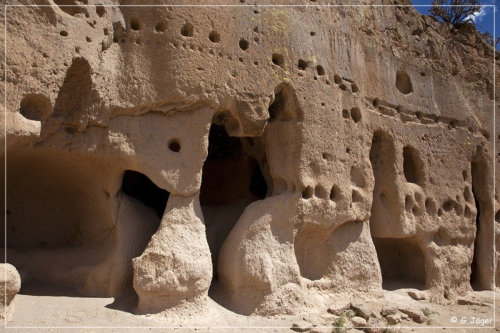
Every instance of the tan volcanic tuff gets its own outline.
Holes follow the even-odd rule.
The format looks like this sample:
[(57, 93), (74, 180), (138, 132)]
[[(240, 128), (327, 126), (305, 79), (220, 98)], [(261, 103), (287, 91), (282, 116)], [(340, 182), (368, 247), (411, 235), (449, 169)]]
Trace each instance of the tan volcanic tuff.
[[(325, 1), (298, 1), (308, 7), (258, 7), (251, 1), (230, 1), (239, 7), (137, 7), (138, 1), (26, 1), (22, 3), (45, 5), (7, 8), (6, 72), (5, 132), (0, 146), (7, 161), (6, 179), (7, 261), (20, 271), (23, 288), (40, 284), (71, 288), (84, 296), (119, 297), (128, 294), (137, 295), (133, 311), (138, 314), (162, 313), (184, 308), (204, 309), (211, 297), (230, 310), (243, 315), (298, 315), (309, 309), (329, 306), (336, 295), (355, 295), (359, 298), (381, 297), (390, 285), (426, 290), (433, 303), (456, 299), (476, 289), (489, 290), (500, 283), (500, 273), (494, 271), (494, 237), (500, 240), (498, 194), (492, 190), (500, 177), (493, 178), (493, 165), (500, 163), (500, 155), (494, 156), (494, 141), (500, 142), (494, 134), (493, 66), (498, 66), (491, 48), (474, 29), (457, 29), (417, 13), (412, 7), (324, 7)], [(8, 273), (8, 303), (16, 292), (19, 279)], [(362, 325), (370, 315), (364, 313), (353, 325)], [(204, 5), (228, 4), (215, 0)], [(391, 313), (404, 319), (410, 315)]]

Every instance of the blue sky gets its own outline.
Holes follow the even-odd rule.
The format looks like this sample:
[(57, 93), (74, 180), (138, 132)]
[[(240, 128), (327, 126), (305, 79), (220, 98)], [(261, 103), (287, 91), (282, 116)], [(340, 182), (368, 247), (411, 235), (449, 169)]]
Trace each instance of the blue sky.
[[(499, 3), (496, 8), (492, 7), (482, 7), (481, 12), (477, 14), (475, 18), (473, 18), (476, 26), (479, 31), (484, 32), (488, 31), (493, 37), (494, 35), (493, 29), (494, 23), (494, 15), (498, 13), (498, 7)], [(429, 5), (424, 7), (416, 7), (417, 10), (423, 14), (429, 15), (429, 10), (432, 4), (432, 0), (412, 0), (412, 5)], [(500, 37), (500, 23), (497, 15), (496, 26), (496, 38)], [(496, 0), (482, 0), (481, 3), (487, 5), (496, 5)], [(495, 14), (494, 9), (497, 9)]]

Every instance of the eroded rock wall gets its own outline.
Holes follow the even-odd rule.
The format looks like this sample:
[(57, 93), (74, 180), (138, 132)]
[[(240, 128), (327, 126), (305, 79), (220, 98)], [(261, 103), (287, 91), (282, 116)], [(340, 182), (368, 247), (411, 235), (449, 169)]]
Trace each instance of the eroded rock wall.
[[(6, 74), (6, 111), (7, 203), (7, 260), (19, 268), (23, 282), (38, 280), (71, 286), (88, 295), (118, 295), (132, 285), (139, 297), (138, 312), (158, 312), (182, 303), (206, 301), (210, 285), (219, 284), (225, 294), (224, 305), (238, 313), (280, 314), (325, 302), (323, 295), (346, 293), (374, 296), (393, 283), (431, 289), (437, 300), (464, 294), (473, 287), (490, 289), (494, 286), (493, 225), (498, 196), (493, 191), (493, 138), (493, 50), (473, 31), (460, 31), (420, 15), (411, 7), (327, 7), (321, 2), (304, 1), (304, 7), (262, 7), (244, 1), (235, 6), (177, 6), (137, 7), (134, 1), (107, 2), (97, 5), (90, 1), (53, 2), (49, 0), (29, 3), (43, 6), (7, 7)], [(205, 160), (212, 162), (222, 185), (209, 185), (210, 197), (203, 196), (202, 172)], [(127, 172), (138, 172), (145, 177), (128, 182)], [(168, 192), (162, 200), (155, 187)], [(216, 169), (225, 162), (234, 167)], [(58, 262), (48, 269), (44, 262)], [(209, 230), (206, 238), (204, 220)]]

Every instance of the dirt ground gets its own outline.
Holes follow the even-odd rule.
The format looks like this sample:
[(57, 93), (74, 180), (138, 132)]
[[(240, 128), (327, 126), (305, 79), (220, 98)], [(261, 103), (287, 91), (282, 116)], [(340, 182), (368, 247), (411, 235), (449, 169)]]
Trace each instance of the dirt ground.
[[(7, 324), (8, 331), (24, 332), (29, 328), (36, 328), (36, 331), (59, 332), (96, 332), (100, 331), (113, 332), (120, 332), (125, 330), (137, 332), (148, 332), (153, 330), (172, 331), (207, 331), (222, 332), (249, 331), (272, 332), (290, 331), (294, 323), (306, 322), (310, 324), (312, 332), (335, 332), (334, 325), (339, 325), (337, 317), (322, 309), (299, 316), (260, 317), (239, 315), (226, 309), (211, 299), (203, 310), (192, 310), (188, 308), (183, 311), (158, 315), (149, 315), (141, 316), (132, 314), (134, 299), (132, 295), (123, 299), (79, 297), (69, 290), (56, 289), (46, 286), (25, 288), (16, 296), (14, 319)], [(463, 298), (472, 304), (460, 305), (456, 301), (445, 304), (436, 304), (426, 300), (417, 301), (408, 296), (408, 292), (415, 289), (405, 289), (384, 290), (384, 298), (369, 301), (364, 303), (372, 312), (377, 313), (385, 306), (403, 307), (423, 311), (426, 318), (424, 323), (419, 324), (408, 318), (397, 325), (387, 325), (386, 332), (396, 332), (419, 331), (432, 332), (445, 331), (450, 332), (495, 331), (492, 323), (494, 319), (494, 293), (489, 291), (474, 292)], [(338, 331), (356, 331), (347, 319)], [(368, 323), (373, 323), (371, 317)], [(500, 294), (496, 292), (497, 299)]]

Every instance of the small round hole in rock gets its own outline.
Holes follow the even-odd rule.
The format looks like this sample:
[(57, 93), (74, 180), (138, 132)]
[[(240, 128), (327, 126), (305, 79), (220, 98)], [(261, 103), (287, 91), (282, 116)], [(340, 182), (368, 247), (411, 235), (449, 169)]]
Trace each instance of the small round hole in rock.
[(103, 17), (105, 15), (106, 11), (104, 6), (102, 5), (96, 5), (96, 12), (99, 17)]
[(323, 75), (325, 74), (325, 70), (324, 69), (321, 65), (317, 65), (317, 71), (318, 75), (322, 76)]
[(239, 45), (240, 49), (244, 51), (248, 49), (249, 45), (248, 41), (244, 39), (242, 39), (239, 41)]
[(337, 198), (339, 194), (339, 188), (335, 185), (331, 188), (330, 195), (330, 200), (335, 201)]
[(91, 42), (92, 42), (91, 38), (87, 36), (86, 39), (86, 41), (90, 43)]
[(130, 22), (130, 27), (131, 29), (136, 31), (140, 30), (141, 27), (139, 22), (138, 19), (134, 18), (132, 18)]
[(343, 118), (347, 119), (351, 117), (350, 116), (349, 110), (345, 109), (344, 110), (343, 108), (342, 113)]
[(398, 71), (396, 75), (396, 82), (395, 84), (397, 89), (402, 93), (406, 95), (406, 94), (410, 94), (413, 90), (411, 79), (407, 73), (403, 71)]
[(299, 71), (300, 70), (306, 70), (306, 69), (308, 66), (308, 62), (302, 59), (299, 59), (298, 64)]
[(159, 22), (155, 25), (155, 31), (158, 32), (164, 32), (166, 28), (166, 23), (163, 21)]
[(181, 35), (187, 37), (192, 37), (193, 35), (194, 28), (192, 24), (190, 23), (185, 23), (181, 29)]
[(436, 211), (436, 205), (435, 201), (431, 198), (427, 198), (425, 201), (425, 208), (428, 214), (434, 214)]
[(360, 109), (356, 107), (351, 109), (351, 117), (355, 123), (357, 123), (362, 120), (361, 119), (362, 117)]
[(352, 85), (351, 83), (351, 89), (353, 93), (355, 93), (359, 91), (359, 89), (357, 85), (353, 83)]
[(376, 98), (372, 101), (374, 102), (372, 103), (374, 107), (378, 107), (380, 104), (380, 102), (378, 98)]
[(449, 212), (452, 210), (454, 206), (454, 202), (451, 200), (447, 200), (443, 205), (442, 207), (444, 211)]
[(337, 85), (338, 84), (342, 83), (342, 78), (337, 74), (335, 74), (334, 77), (334, 81)]
[(179, 152), (181, 148), (180, 144), (177, 139), (173, 139), (169, 142), (168, 146), (171, 151), (175, 152)]
[(284, 58), (281, 54), (275, 53), (273, 54), (272, 55), (272, 60), (273, 64), (280, 66), (282, 66), (284, 63)]
[(213, 30), (209, 33), (209, 40), (213, 43), (219, 43), (221, 39), (220, 36), (220, 35), (217, 31)]
[(60, 35), (64, 37), (67, 37), (68, 36), (68, 32), (64, 30), (62, 30), (61, 32), (60, 30)]
[(310, 199), (314, 194), (314, 190), (311, 186), (308, 186), (303, 190), (302, 194), (302, 198), (306, 199)]

